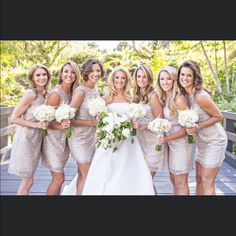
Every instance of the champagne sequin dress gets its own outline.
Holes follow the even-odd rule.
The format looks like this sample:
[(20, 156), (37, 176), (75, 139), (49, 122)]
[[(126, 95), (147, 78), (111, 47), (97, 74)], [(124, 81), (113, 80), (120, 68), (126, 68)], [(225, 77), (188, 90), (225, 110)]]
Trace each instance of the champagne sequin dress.
[[(225, 131), (222, 125), (218, 122), (208, 127), (206, 127), (198, 130), (195, 136), (196, 146), (196, 161), (200, 163), (203, 166), (207, 168), (213, 168), (220, 167), (225, 157), (225, 153), (227, 145), (227, 136)], [(197, 109), (199, 115), (199, 119), (198, 123), (206, 120), (210, 118), (210, 115), (205, 111), (199, 107), (193, 95), (187, 98), (190, 106)], [(196, 94), (196, 98), (201, 96), (206, 97), (210, 96), (206, 91), (202, 90)]]
[[(146, 130), (138, 130), (137, 132), (137, 136), (142, 148), (145, 159), (150, 171), (153, 172), (157, 172), (157, 171), (165, 169), (167, 166), (167, 145), (165, 144), (160, 145), (162, 146), (161, 151), (156, 152), (155, 148), (157, 143), (157, 134), (148, 129)], [(142, 104), (146, 111), (146, 113), (145, 117), (140, 118), (139, 121), (142, 124), (147, 124), (153, 120), (154, 119), (154, 115), (150, 104)]]
[[(94, 126), (72, 126), (72, 135), (68, 140), (68, 142), (72, 157), (74, 157), (78, 163), (91, 163), (96, 148), (95, 144), (96, 140), (96, 127)], [(87, 120), (94, 119), (94, 117), (89, 113), (88, 104), (90, 100), (100, 97), (99, 96), (98, 90), (96, 86), (95, 87), (91, 89), (83, 85), (80, 85), (75, 89), (74, 93), (76, 93), (80, 91), (83, 91), (85, 95), (84, 99), (76, 113), (75, 119)]]
[[(34, 128), (24, 127), (17, 124), (16, 132), (14, 136), (10, 158), (9, 167), (8, 169), (9, 173), (14, 174), (20, 176), (29, 177), (33, 176), (38, 166), (41, 155), (41, 151), (42, 137), (40, 133), (40, 129)], [(38, 122), (37, 121), (33, 114), (34, 110), (45, 102), (45, 98), (41, 95), (37, 95), (32, 89), (28, 89), (23, 96), (31, 95), (35, 96), (35, 99), (29, 107), (22, 117), (28, 121)]]
[[(48, 134), (43, 140), (43, 151), (42, 164), (47, 167), (52, 171), (60, 173), (63, 173), (64, 169), (65, 166), (70, 154), (70, 151), (68, 145), (67, 139), (65, 135), (65, 131), (63, 130), (48, 129)], [(63, 91), (59, 85), (58, 85), (49, 93), (57, 93), (60, 97), (60, 106), (63, 102), (65, 103), (70, 104), (71, 100), (72, 97), (70, 93), (67, 93)]]
[[(168, 147), (168, 163), (169, 171), (174, 174), (177, 175), (189, 173), (193, 168), (192, 148), (192, 144), (188, 143), (188, 139), (186, 134), (185, 136), (171, 141), (167, 143)], [(170, 135), (177, 133), (182, 127), (178, 124), (178, 116), (176, 115), (172, 116), (170, 115), (170, 111), (168, 107), (168, 103), (167, 102), (163, 108), (164, 118), (168, 120), (173, 123), (172, 124), (171, 129), (166, 134), (167, 136)]]

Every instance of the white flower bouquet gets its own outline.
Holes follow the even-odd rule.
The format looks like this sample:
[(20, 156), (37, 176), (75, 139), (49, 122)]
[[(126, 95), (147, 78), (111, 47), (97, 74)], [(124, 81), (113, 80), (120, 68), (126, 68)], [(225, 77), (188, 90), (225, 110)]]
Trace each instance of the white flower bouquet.
[[(60, 122), (60, 124), (63, 120), (68, 119), (73, 119), (75, 115), (76, 111), (76, 109), (65, 103), (63, 103), (56, 109), (55, 116), (56, 121)], [(72, 131), (71, 127), (69, 127), (65, 129), (65, 134), (67, 138), (71, 137), (72, 133)]]
[(103, 112), (107, 112), (107, 109), (105, 101), (101, 98), (100, 97), (98, 98), (92, 99), (88, 104), (89, 112), (92, 116), (97, 117), (95, 116), (99, 116), (99, 114)]
[[(180, 111), (179, 110), (178, 119), (178, 123), (182, 126), (189, 128), (194, 127), (199, 119), (198, 113), (196, 109), (188, 109)], [(194, 143), (194, 140), (192, 135), (188, 135), (188, 142), (190, 143)]]
[[(126, 114), (121, 114), (114, 111), (112, 112), (103, 112), (99, 118), (99, 120), (97, 124), (96, 139), (96, 146), (99, 147), (101, 146), (105, 149), (111, 148), (113, 152), (117, 149), (117, 146), (118, 142), (125, 140), (131, 136), (132, 123), (131, 121)], [(131, 139), (131, 143), (135, 142), (133, 141), (135, 140)]]
[[(145, 116), (146, 115), (146, 111), (144, 107), (143, 108), (142, 104), (141, 104), (134, 103), (130, 104), (128, 111), (128, 116), (132, 119), (137, 119)], [(132, 129), (133, 136), (134, 134), (135, 136), (137, 132), (136, 129)]]
[[(172, 123), (170, 122), (166, 119), (161, 118), (157, 118), (153, 120), (154, 121), (149, 122), (148, 127), (148, 129), (152, 131), (157, 133), (157, 138), (160, 137), (162, 137), (164, 132), (168, 132), (171, 129)], [(163, 147), (159, 144), (157, 144), (156, 147), (156, 151), (161, 151), (161, 147)]]
[[(33, 114), (35, 118), (39, 121), (44, 122), (49, 122), (53, 120), (54, 120), (55, 116), (55, 108), (49, 105), (46, 105), (44, 104), (39, 106), (34, 110)], [(41, 134), (44, 137), (48, 135), (47, 129), (42, 129)]]

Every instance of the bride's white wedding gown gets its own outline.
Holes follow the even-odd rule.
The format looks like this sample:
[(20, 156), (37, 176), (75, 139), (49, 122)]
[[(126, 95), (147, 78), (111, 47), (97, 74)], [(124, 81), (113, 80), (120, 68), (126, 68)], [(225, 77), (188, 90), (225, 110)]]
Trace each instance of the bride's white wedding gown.
[[(141, 147), (136, 137), (134, 137), (134, 144), (131, 143), (131, 138), (129, 138), (118, 145), (118, 149), (112, 153), (109, 149), (97, 148), (95, 153), (87, 176), (82, 195), (155, 195), (152, 178), (144, 158)], [(76, 195), (76, 188), (77, 174), (70, 184), (65, 186), (62, 192), (62, 195)], [(109, 111), (114, 110), (121, 112), (126, 112), (129, 106), (129, 103), (112, 103), (107, 106)]]

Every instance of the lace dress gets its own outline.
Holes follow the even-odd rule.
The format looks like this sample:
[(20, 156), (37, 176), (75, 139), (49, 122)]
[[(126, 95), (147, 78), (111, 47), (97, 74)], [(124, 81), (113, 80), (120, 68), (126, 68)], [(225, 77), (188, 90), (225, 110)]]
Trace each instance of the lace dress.
[[(195, 136), (196, 144), (196, 161), (200, 163), (203, 167), (210, 168), (220, 167), (225, 157), (225, 153), (227, 145), (227, 136), (225, 131), (221, 124), (218, 122), (210, 126), (198, 130)], [(199, 123), (206, 120), (210, 118), (210, 115), (205, 111), (199, 107), (193, 95), (189, 97), (187, 97), (189, 105), (197, 109), (199, 116)], [(210, 95), (206, 91), (202, 90), (195, 96), (205, 96), (209, 97)]]
[[(174, 174), (176, 175), (189, 173), (193, 168), (192, 147), (193, 145), (188, 143), (188, 139), (186, 134), (186, 136), (168, 142), (168, 163), (169, 171)], [(176, 116), (170, 116), (170, 111), (167, 103), (163, 108), (164, 118), (168, 120), (173, 123), (172, 124), (171, 128), (167, 134), (165, 135), (171, 135), (176, 133), (182, 128), (178, 123), (178, 117)]]
[[(38, 166), (41, 155), (41, 151), (42, 137), (40, 134), (40, 129), (34, 128), (25, 127), (17, 125), (16, 132), (14, 136), (10, 158), (9, 167), (8, 169), (9, 173), (14, 174), (20, 176), (29, 177), (33, 176)], [(40, 95), (37, 96), (33, 90), (29, 89), (25, 93), (25, 95), (32, 95), (36, 97), (34, 101), (23, 115), (23, 118), (26, 120), (35, 122), (37, 121), (33, 115), (34, 110), (45, 102), (44, 96)]]
[[(62, 173), (70, 154), (70, 151), (68, 145), (67, 139), (65, 135), (64, 130), (60, 130), (48, 129), (48, 136), (46, 136), (43, 140), (43, 151), (42, 164), (47, 167), (52, 171), (60, 173)], [(65, 103), (70, 104), (71, 100), (71, 95), (70, 93), (66, 93), (61, 89), (59, 85), (57, 85), (50, 93), (56, 92), (60, 97), (60, 104)]]
[[(167, 166), (167, 145), (163, 144), (161, 149), (162, 150), (157, 152), (155, 149), (157, 142), (156, 143), (157, 137), (156, 139), (157, 134), (149, 130), (138, 130), (137, 134), (139, 142), (140, 142), (143, 153), (148, 166), (151, 172), (157, 172), (157, 171), (165, 169)], [(145, 117), (139, 119), (139, 122), (143, 124), (147, 124), (154, 119), (154, 117), (151, 106), (150, 104), (141, 104), (145, 107), (146, 113)]]
[[(68, 140), (68, 142), (72, 157), (76, 159), (78, 162), (83, 163), (87, 163), (92, 161), (92, 158), (95, 151), (96, 133), (96, 127), (94, 126), (79, 126), (73, 127), (72, 125), (72, 135)], [(92, 99), (100, 97), (96, 85), (95, 88), (91, 89), (83, 85), (79, 85), (74, 92), (75, 93), (79, 91), (83, 91), (85, 95), (84, 99), (76, 113), (75, 119), (79, 119), (84, 120), (94, 119), (94, 117), (90, 115), (89, 111), (88, 110), (88, 102)]]

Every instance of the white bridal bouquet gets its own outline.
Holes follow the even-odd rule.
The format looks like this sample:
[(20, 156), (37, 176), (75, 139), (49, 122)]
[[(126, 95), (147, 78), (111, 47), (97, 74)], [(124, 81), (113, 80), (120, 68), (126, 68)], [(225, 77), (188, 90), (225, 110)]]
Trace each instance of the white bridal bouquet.
[[(56, 109), (55, 116), (56, 121), (60, 122), (60, 124), (63, 120), (68, 119), (73, 119), (75, 115), (76, 111), (76, 109), (65, 103), (63, 103)], [(65, 129), (65, 134), (67, 138), (71, 137), (72, 133), (72, 131), (71, 127), (69, 127)]]
[(95, 117), (99, 115), (99, 114), (103, 112), (107, 112), (107, 109), (105, 101), (102, 98), (98, 97), (100, 98), (91, 99), (93, 100), (89, 101), (88, 105), (89, 111), (90, 114)]
[[(113, 112), (104, 112), (100, 113), (99, 119), (97, 124), (96, 139), (96, 145), (97, 147), (101, 146), (105, 149), (111, 148), (113, 152), (117, 149), (117, 146), (118, 142), (125, 140), (131, 136), (132, 136), (131, 132), (132, 128), (132, 123), (131, 121), (126, 114), (121, 114), (115, 111), (111, 111)], [(133, 142), (131, 139), (131, 143), (133, 143), (134, 139)]]
[[(159, 118), (154, 119), (153, 121), (149, 122), (148, 126), (148, 130), (149, 129), (152, 131), (157, 133), (157, 138), (160, 137), (162, 137), (164, 132), (168, 132), (171, 129), (172, 123), (167, 120), (168, 119)], [(156, 151), (161, 151), (161, 146), (162, 145), (158, 144), (156, 146)]]
[[(132, 119), (137, 119), (145, 116), (146, 115), (146, 111), (144, 107), (143, 108), (142, 104), (141, 104), (134, 103), (130, 104), (128, 112), (129, 117)], [(132, 131), (133, 135), (136, 135), (137, 131), (136, 133), (136, 129), (133, 129)]]
[[(35, 118), (39, 121), (45, 122), (49, 122), (53, 120), (54, 120), (55, 116), (55, 108), (49, 105), (48, 105), (42, 104), (44, 105), (41, 105), (34, 110), (33, 114)], [(44, 137), (48, 135), (47, 129), (42, 129), (41, 134)]]
[[(183, 110), (178, 112), (178, 123), (182, 126), (189, 128), (194, 127), (199, 119), (198, 113), (196, 109), (192, 108), (193, 109), (189, 109)], [(194, 143), (194, 140), (192, 135), (188, 135), (188, 142), (190, 143)]]

